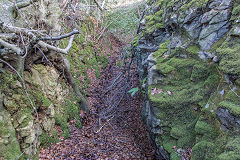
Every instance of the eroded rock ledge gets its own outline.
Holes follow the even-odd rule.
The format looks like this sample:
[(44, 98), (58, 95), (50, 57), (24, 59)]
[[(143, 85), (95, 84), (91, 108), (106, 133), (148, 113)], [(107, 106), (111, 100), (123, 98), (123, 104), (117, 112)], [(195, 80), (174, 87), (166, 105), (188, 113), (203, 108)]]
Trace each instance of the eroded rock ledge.
[(144, 17), (140, 24), (140, 33), (133, 43), (134, 47), (133, 51), (137, 58), (140, 81), (147, 77), (147, 84), (143, 86), (146, 91), (145, 102), (143, 108), (143, 118), (148, 126), (152, 140), (156, 148), (159, 159), (180, 159), (174, 148), (192, 149), (191, 159), (196, 160), (214, 159), (229, 160), (227, 159), (236, 160), (240, 158), (240, 89), (240, 4), (240, 0), (207, 0), (195, 1), (193, 0), (185, 1), (148, 0)]

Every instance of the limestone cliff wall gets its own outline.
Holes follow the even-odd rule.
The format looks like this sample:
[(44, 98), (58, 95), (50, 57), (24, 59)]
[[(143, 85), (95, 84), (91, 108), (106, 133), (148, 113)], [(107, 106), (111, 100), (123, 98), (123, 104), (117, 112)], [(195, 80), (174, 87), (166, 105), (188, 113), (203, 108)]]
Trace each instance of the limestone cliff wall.
[(177, 148), (188, 149), (192, 149), (191, 159), (196, 160), (214, 159), (229, 160), (227, 159), (236, 160), (240, 158), (240, 139), (239, 135), (240, 129), (240, 47), (240, 0), (202, 0), (198, 1), (192, 0), (184, 0), (180, 1), (176, 0), (169, 1), (165, 0), (149, 0), (147, 3), (144, 17), (140, 24), (140, 32), (133, 43), (134, 47), (133, 52), (137, 57), (140, 80), (147, 78), (147, 83), (142, 87), (146, 92), (143, 108), (143, 118), (147, 125), (153, 142), (156, 148), (159, 159), (180, 159), (179, 153), (177, 153)]

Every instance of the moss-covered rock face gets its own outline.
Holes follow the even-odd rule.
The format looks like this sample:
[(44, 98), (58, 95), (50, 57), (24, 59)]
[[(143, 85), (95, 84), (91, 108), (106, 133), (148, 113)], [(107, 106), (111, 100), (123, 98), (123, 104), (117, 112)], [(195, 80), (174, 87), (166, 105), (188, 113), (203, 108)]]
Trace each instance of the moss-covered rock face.
[[(55, 125), (59, 125), (62, 130), (62, 137), (69, 138), (69, 126), (68, 121), (76, 119), (76, 127), (81, 128), (81, 123), (79, 115), (80, 111), (78, 101), (70, 87), (66, 85), (66, 83), (60, 76), (56, 70), (52, 67), (40, 65), (33, 65), (30, 72), (25, 72), (24, 74), (25, 82), (29, 89), (28, 90), (29, 97), (32, 101), (32, 105), (24, 91), (21, 83), (17, 80), (17, 76), (10, 72), (6, 72), (0, 75), (2, 96), (0, 98), (0, 131), (0, 144), (1, 152), (5, 153), (0, 155), (7, 159), (16, 159), (23, 151), (25, 155), (24, 157), (33, 156), (37, 154), (40, 145), (45, 147), (52, 143), (55, 143), (59, 141), (55, 128)], [(37, 118), (36, 113), (37, 111), (39, 120)]]
[[(13, 127), (10, 115), (5, 109), (1, 108), (0, 111), (0, 160), (1, 158), (8, 159), (17, 159), (21, 153), (20, 147), (18, 142), (16, 138), (16, 135), (14, 127)], [(1, 104), (1, 100), (0, 102)]]
[(218, 159), (232, 159), (236, 160), (240, 158), (238, 149), (240, 145), (239, 140), (237, 136), (240, 132), (240, 82), (239, 73), (240, 69), (239, 26), (239, 0), (232, 1), (230, 0), (210, 1), (206, 0), (198, 1), (191, 0), (186, 2), (177, 0), (171, 1), (158, 0), (152, 1), (150, 0), (148, 9), (144, 19), (141, 23), (141, 32), (135, 40), (133, 50), (137, 57), (139, 72), (141, 80), (147, 77), (147, 87), (148, 93), (145, 98), (145, 102), (143, 108), (143, 117), (149, 128), (151, 137), (156, 148), (159, 159), (180, 159), (179, 153), (175, 149), (192, 149), (191, 159), (197, 160)]
[(219, 69), (225, 74), (231, 75), (232, 76), (236, 78), (240, 78), (240, 53), (239, 55), (240, 47), (240, 39), (238, 38), (232, 38), (231, 40), (227, 40), (216, 50), (218, 54), (221, 59), (220, 63), (219, 64)]

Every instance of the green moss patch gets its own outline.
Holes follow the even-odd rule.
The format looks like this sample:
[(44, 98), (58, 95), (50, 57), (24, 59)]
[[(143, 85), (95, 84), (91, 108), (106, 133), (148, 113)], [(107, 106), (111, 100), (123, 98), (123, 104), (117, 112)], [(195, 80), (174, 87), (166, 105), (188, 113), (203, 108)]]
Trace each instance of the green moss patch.
[(238, 115), (236, 116), (240, 115), (240, 104), (239, 103), (237, 104), (233, 102), (229, 101), (222, 101), (219, 105), (219, 107), (224, 108), (225, 108), (229, 109), (230, 113), (234, 114), (232, 115)]
[(175, 140), (169, 136), (162, 136), (162, 144), (165, 150), (170, 153), (173, 152), (174, 152), (173, 147), (174, 146), (176, 146), (176, 140)]
[(238, 137), (234, 137), (236, 138), (231, 138), (226, 145), (225, 150), (224, 148), (224, 153), (220, 154), (218, 157), (219, 160), (227, 160), (229, 159), (234, 160), (238, 160), (240, 156), (240, 138)]
[(39, 141), (44, 148), (48, 147), (49, 145), (53, 143), (57, 143), (60, 142), (59, 137), (58, 139), (58, 135), (56, 131), (57, 130), (53, 130), (51, 134), (52, 135), (50, 135), (45, 132), (43, 132), (39, 138)]
[(239, 16), (240, 18), (240, 4), (239, 6), (240, 2), (239, 0), (234, 0), (233, 3), (233, 8), (231, 18), (231, 20), (235, 21), (234, 22), (235, 24), (237, 20), (240, 20)]
[(198, 143), (192, 148), (192, 150), (191, 159), (194, 160), (201, 160), (212, 159), (216, 159), (216, 149), (215, 151), (216, 146), (212, 143), (207, 141), (202, 141)]
[(186, 49), (186, 50), (189, 55), (189, 56), (194, 57), (198, 56), (200, 49), (200, 47), (196, 45), (190, 45), (192, 46), (188, 46)]
[[(100, 72), (101, 68), (105, 68), (108, 64), (108, 60), (107, 56), (103, 53), (101, 48), (95, 48), (95, 44), (94, 43), (89, 36), (94, 34), (94, 27), (90, 20), (86, 20), (88, 21), (82, 23), (81, 25), (81, 29), (82, 33), (76, 36), (74, 40), (73, 45), (69, 53), (68, 53), (67, 57), (70, 63), (71, 72), (74, 79), (75, 84), (81, 87), (83, 91), (84, 90), (89, 86), (90, 80), (88, 76), (87, 69), (93, 69), (95, 70), (95, 74), (97, 78), (100, 78)], [(68, 40), (64, 38), (60, 43), (61, 48), (65, 48), (68, 44)]]
[(66, 139), (67, 137), (68, 139), (70, 135), (69, 124), (67, 122), (66, 116), (59, 114), (58, 115), (54, 115), (56, 116), (54, 117), (56, 125), (59, 125), (61, 128), (63, 132), (61, 133), (61, 137), (62, 136)]
[(210, 124), (214, 122), (215, 121), (210, 121), (209, 119), (205, 119), (202, 115), (197, 122), (195, 126), (195, 131), (196, 133), (202, 135), (203, 137), (201, 138), (207, 140), (216, 138), (218, 134), (217, 129), (215, 124)]
[[(146, 25), (144, 33), (149, 34), (153, 32), (158, 29), (163, 28), (169, 24), (166, 24), (166, 20), (170, 18), (171, 16), (175, 16), (176, 14), (179, 16), (179, 20), (180, 18), (184, 19), (186, 15), (186, 11), (190, 9), (191, 8), (201, 8), (207, 4), (208, 2), (208, 0), (198, 0), (200, 1), (192, 0), (188, 1), (186, 0), (182, 1), (176, 0), (168, 1), (170, 0), (159, 0), (153, 1), (149, 0), (147, 3), (156, 9), (157, 8), (158, 10), (154, 12), (147, 12), (149, 13), (145, 15)], [(174, 6), (177, 6), (178, 9), (173, 11)], [(238, 13), (237, 10), (236, 8), (236, 13)]]
[(155, 51), (153, 55), (155, 58), (162, 57), (164, 53), (166, 53), (168, 50), (168, 45), (170, 41), (169, 40), (165, 42), (161, 44), (160, 44), (159, 48), (156, 52)]
[(219, 65), (219, 69), (225, 74), (233, 75), (239, 77), (240, 77), (240, 53), (239, 55), (240, 46), (239, 42), (240, 40), (233, 40), (230, 42), (225, 41), (221, 46), (221, 47), (216, 50), (221, 59)]
[(0, 118), (2, 118), (2, 120), (0, 122), (0, 157), (2, 157), (5, 159), (17, 159), (21, 154), (21, 152), (19, 144), (16, 138), (15, 130), (12, 125), (9, 113), (5, 111), (1, 111), (0, 114)]
[[(220, 128), (213, 112), (205, 111), (205, 106), (210, 98), (211, 94), (215, 94), (221, 79), (221, 77), (216, 66), (210, 63), (201, 61), (197, 56), (199, 49), (197, 46), (192, 46), (185, 48), (187, 49), (182, 48), (171, 51), (170, 55), (163, 58), (163, 54), (167, 52), (167, 43), (160, 45), (159, 51), (155, 52), (154, 55), (157, 60), (156, 66), (160, 73), (164, 74), (165, 76), (158, 84), (150, 85), (148, 92), (150, 103), (155, 109), (159, 111), (157, 118), (160, 119), (164, 127), (170, 127), (170, 131), (165, 131), (163, 136), (159, 136), (162, 138), (167, 137), (173, 140), (175, 145), (179, 148), (195, 148), (195, 160), (198, 156), (203, 159), (206, 157), (216, 157), (215, 150), (216, 149), (214, 141), (220, 134)], [(170, 146), (174, 144), (163, 140), (162, 145), (169, 153), (173, 157), (177, 157)], [(155, 94), (151, 94), (152, 88), (161, 89), (162, 92)], [(202, 151), (203, 145), (213, 150), (213, 154), (209, 153), (205, 150)], [(189, 56), (183, 58), (179, 55), (186, 54)], [(204, 141), (211, 141), (208, 143), (202, 142)], [(201, 116), (203, 113), (204, 117)]]

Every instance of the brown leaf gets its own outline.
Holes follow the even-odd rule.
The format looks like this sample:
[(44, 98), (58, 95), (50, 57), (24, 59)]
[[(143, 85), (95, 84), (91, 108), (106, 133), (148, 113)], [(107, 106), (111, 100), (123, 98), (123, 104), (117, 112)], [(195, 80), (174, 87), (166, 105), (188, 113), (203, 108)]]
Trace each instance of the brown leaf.
[(163, 90), (161, 89), (156, 89), (156, 86), (155, 88), (151, 88), (151, 95), (159, 94), (163, 92)]

